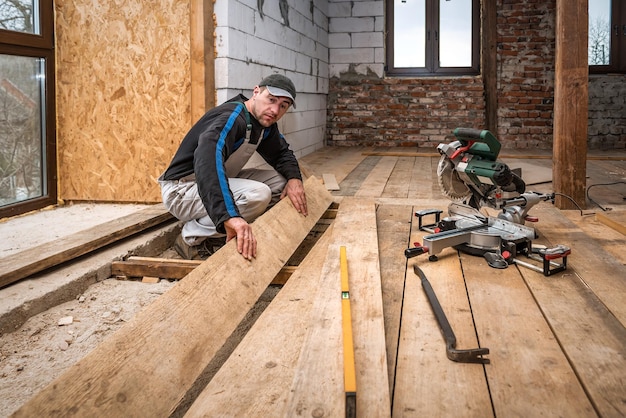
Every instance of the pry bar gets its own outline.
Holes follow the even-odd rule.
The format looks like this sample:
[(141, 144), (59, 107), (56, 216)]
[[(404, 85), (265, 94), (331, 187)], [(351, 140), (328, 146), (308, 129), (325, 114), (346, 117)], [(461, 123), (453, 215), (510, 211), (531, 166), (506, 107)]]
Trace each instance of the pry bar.
[(430, 283), (421, 269), (415, 263), (413, 267), (415, 273), (421, 280), (422, 287), (423, 287), (443, 335), (446, 343), (446, 354), (449, 359), (456, 362), (467, 363), (474, 363), (487, 364), (491, 361), (483, 356), (489, 354), (489, 348), (461, 349), (456, 349), (456, 337), (450, 324), (446, 316)]

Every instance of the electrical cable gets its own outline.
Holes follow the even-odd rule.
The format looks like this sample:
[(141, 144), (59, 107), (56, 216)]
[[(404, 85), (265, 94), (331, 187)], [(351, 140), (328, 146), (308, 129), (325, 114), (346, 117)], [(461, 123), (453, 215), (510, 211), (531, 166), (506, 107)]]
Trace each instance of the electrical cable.
[[(555, 191), (554, 195), (556, 195), (567, 198), (567, 199), (573, 203), (580, 212), (580, 216), (583, 216), (583, 210), (576, 202), (573, 198), (567, 195), (560, 193), (556, 193)], [(587, 215), (594, 214), (592, 213), (588, 213)]]
[(586, 195), (589, 200), (599, 207), (604, 211), (607, 211), (612, 209), (610, 208), (605, 208), (597, 202), (590, 198), (589, 192), (592, 187), (599, 186), (609, 186), (619, 184), (626, 184), (626, 182), (622, 181), (618, 181), (616, 182), (595, 184), (591, 185), (587, 188)]

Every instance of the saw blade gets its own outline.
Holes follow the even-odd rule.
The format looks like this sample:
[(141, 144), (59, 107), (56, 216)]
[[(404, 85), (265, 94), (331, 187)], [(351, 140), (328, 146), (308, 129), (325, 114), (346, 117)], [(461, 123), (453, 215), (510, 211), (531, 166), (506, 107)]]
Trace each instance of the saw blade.
[(437, 168), (437, 177), (440, 188), (443, 194), (449, 198), (455, 200), (462, 200), (471, 196), (471, 191), (467, 185), (460, 179), (459, 175), (455, 169), (454, 163), (445, 155), (442, 155)]

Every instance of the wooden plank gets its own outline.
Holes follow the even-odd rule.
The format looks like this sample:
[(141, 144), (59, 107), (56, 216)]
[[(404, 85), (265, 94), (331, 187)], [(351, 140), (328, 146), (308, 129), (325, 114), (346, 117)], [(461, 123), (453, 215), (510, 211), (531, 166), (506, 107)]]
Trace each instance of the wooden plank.
[(353, 196), (360, 188), (363, 182), (367, 177), (373, 168), (377, 165), (381, 158), (382, 157), (372, 156), (364, 159), (350, 172), (340, 184), (340, 190), (333, 193), (333, 195), (344, 196)]
[[(503, 270), (490, 268), (484, 258), (462, 254), (461, 259), (478, 335), (481, 345), (489, 348), (491, 363), (485, 368), (496, 416), (538, 416), (548, 412), (555, 416), (594, 416), (593, 408), (552, 331), (515, 265)], [(530, 271), (545, 279), (541, 273)]]
[(595, 217), (587, 216), (581, 216), (579, 212), (575, 211), (563, 211), (564, 215), (586, 234), (595, 240), (602, 247), (595, 250), (599, 251), (603, 251), (613, 256), (617, 262), (626, 265), (626, 253), (623, 248), (626, 248), (626, 236), (602, 223), (597, 221)]
[[(520, 269), (526, 283), (540, 307), (542, 313), (548, 322), (582, 385), (598, 416), (607, 417), (626, 417), (626, 359), (625, 353), (626, 341), (626, 329), (586, 283), (592, 277), (598, 274), (598, 280), (603, 278), (600, 274), (589, 271), (580, 276), (577, 263), (568, 262), (570, 267), (565, 272), (546, 278), (542, 274), (525, 269)], [(570, 414), (563, 412), (561, 416), (593, 416), (594, 412), (587, 407), (577, 411), (573, 407)], [(568, 391), (565, 401), (580, 404), (581, 399), (576, 399), (576, 392), (582, 399), (583, 395), (579, 390), (573, 393)], [(549, 387), (545, 387), (545, 392), (560, 396)], [(528, 337), (534, 343), (538, 340), (534, 333)], [(532, 361), (539, 361), (535, 356)]]
[(340, 188), (334, 175), (332, 174), (324, 173), (326, 174), (322, 174), (322, 178), (327, 190), (340, 190)]
[(288, 390), (294, 378), (295, 369), (311, 318), (311, 311), (317, 295), (325, 279), (320, 277), (332, 230), (332, 225), (318, 241), (287, 283), (261, 315), (241, 342), (200, 394), (186, 414), (186, 418), (216, 416), (237, 416), (241, 417), (286, 416), (286, 404), (289, 394)]
[[(483, 365), (451, 362), (447, 357), (445, 342), (440, 331), (439, 326), (423, 290), (420, 279), (412, 272), (412, 264), (417, 263), (424, 272), (432, 286), (456, 335), (458, 348), (474, 348), (478, 347), (471, 313), (458, 257), (454, 249), (446, 249), (441, 253), (438, 262), (429, 262), (427, 255), (409, 260), (402, 313), (393, 407), (393, 416), (412, 416), (416, 417), (437, 416), (455, 416), (460, 414), (469, 417), (487, 417), (493, 414)], [(415, 223), (412, 241), (420, 241), (424, 233), (417, 233)]]
[(363, 182), (359, 190), (355, 194), (355, 196), (364, 197), (377, 197), (381, 196), (389, 178), (397, 162), (397, 157), (386, 157), (381, 160), (371, 171)]
[(596, 213), (595, 216), (598, 221), (621, 233), (621, 234), (626, 235), (626, 211), (621, 212), (603, 213)]
[(257, 259), (247, 261), (237, 253), (235, 239), (229, 242), (174, 287), (138, 314), (128, 323), (34, 397), (16, 413), (15, 417), (25, 417), (75, 414), (85, 416), (168, 416), (259, 297), (282, 266), (331, 203), (332, 198), (318, 179), (310, 178), (305, 183), (309, 213), (306, 217), (296, 212), (288, 199), (283, 199), (270, 211), (258, 218), (252, 225), (258, 244)]
[(346, 246), (349, 274), (355, 357), (357, 376), (357, 413), (364, 416), (383, 417), (391, 415), (384, 327), (384, 323), (377, 240), (375, 207), (373, 201), (345, 198), (341, 203), (333, 229), (333, 233), (322, 272), (321, 289), (313, 309), (313, 320), (303, 348), (290, 394), (286, 416), (345, 416), (345, 396), (343, 392), (343, 355), (341, 319), (341, 303), (339, 257), (339, 246)]
[(403, 205), (387, 205), (378, 207), (376, 216), (377, 220), (379, 254), (385, 330), (387, 353), (387, 362), (389, 373), (390, 394), (393, 390), (393, 383), (395, 379), (397, 350), (400, 330), (400, 323), (406, 268), (406, 259), (404, 255), (404, 249), (411, 245), (410, 240), (412, 213), (412, 207)]
[(626, 266), (618, 262), (610, 253), (601, 250), (602, 245), (581, 230), (557, 209), (548, 204), (540, 204), (533, 208), (532, 214), (540, 219), (537, 228), (539, 235), (544, 237), (554, 244), (562, 244), (571, 248), (572, 252), (568, 258), (568, 265), (579, 275), (584, 278), (585, 282), (612, 313), (622, 324), (626, 325), (626, 287), (623, 282), (626, 275)]
[(167, 212), (163, 206), (159, 204), (91, 228), (58, 239), (3, 258), (0, 262), (0, 288), (7, 285), (49, 268), (81, 256), (115, 242), (147, 229), (174, 220), (173, 216)]
[[(437, 161), (439, 160), (429, 157), (416, 157), (414, 165), (411, 174), (411, 180), (409, 186), (408, 197), (413, 198), (430, 199), (434, 197), (431, 191), (432, 184), (437, 184), (436, 177), (432, 176), (437, 174), (432, 168), (432, 160)], [(428, 187), (424, 187), (424, 185), (428, 185)]]
[(393, 169), (392, 173), (390, 174), (387, 182), (381, 195), (383, 197), (407, 198), (409, 195), (409, 189), (414, 181), (418, 181), (419, 180), (412, 177), (416, 159), (413, 157), (399, 157), (396, 164)]

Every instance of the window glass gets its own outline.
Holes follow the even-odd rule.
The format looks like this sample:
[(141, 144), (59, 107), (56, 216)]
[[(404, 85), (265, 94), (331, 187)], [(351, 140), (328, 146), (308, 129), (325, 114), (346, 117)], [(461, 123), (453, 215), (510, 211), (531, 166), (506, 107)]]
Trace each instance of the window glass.
[(611, 0), (589, 0), (589, 28), (588, 51), (588, 65), (611, 65), (611, 60), (610, 52), (611, 50)]
[(45, 175), (45, 134), (44, 130), (45, 124), (44, 93), (45, 81), (45, 61), (40, 58), (0, 54), (0, 206), (2, 206), (43, 196), (46, 192)]
[(472, 67), (472, 0), (440, 0), (440, 30), (439, 53), (440, 67)]
[(0, 0), (0, 28), (8, 30), (32, 34), (41, 34), (41, 30), (39, 22), (39, 9), (38, 11), (39, 0)]
[(396, 68), (425, 67), (426, 26), (425, 21), (425, 0), (394, 0), (394, 64)]

